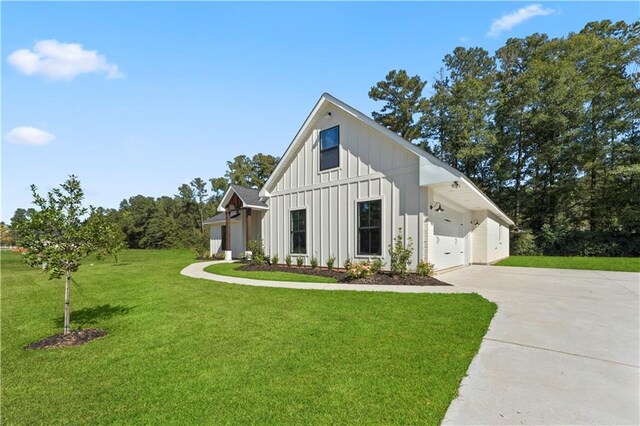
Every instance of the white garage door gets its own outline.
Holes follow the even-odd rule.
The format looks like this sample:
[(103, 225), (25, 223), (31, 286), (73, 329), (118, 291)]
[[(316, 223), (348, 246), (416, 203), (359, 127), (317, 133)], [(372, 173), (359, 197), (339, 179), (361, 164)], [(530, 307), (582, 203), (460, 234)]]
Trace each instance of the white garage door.
[(434, 225), (434, 238), (435, 242), (434, 253), (434, 262), (436, 269), (444, 269), (465, 264), (466, 237), (465, 236), (464, 217), (463, 213), (456, 211), (449, 207), (444, 207), (445, 211), (432, 214)]

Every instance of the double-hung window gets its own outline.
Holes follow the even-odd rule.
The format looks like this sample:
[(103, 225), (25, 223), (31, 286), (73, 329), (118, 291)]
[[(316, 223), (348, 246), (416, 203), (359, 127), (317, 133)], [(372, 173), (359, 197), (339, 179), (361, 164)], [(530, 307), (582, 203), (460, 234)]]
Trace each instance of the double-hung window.
[(329, 129), (324, 130), (320, 132), (320, 171), (331, 169), (339, 166), (339, 142), (340, 144), (339, 126), (336, 126)]
[(293, 254), (306, 254), (306, 209), (302, 209), (300, 210), (294, 210), (290, 212), (290, 252)]
[(358, 231), (357, 240), (357, 251), (358, 255), (381, 255), (381, 200), (374, 200), (370, 201), (365, 201), (357, 203), (357, 225)]

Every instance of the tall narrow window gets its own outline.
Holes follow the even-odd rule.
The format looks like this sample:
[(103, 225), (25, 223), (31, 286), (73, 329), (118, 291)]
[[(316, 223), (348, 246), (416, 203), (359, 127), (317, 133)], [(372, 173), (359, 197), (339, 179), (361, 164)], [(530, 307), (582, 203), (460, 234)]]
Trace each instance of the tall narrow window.
[(293, 254), (306, 254), (306, 209), (296, 210), (290, 212), (290, 252)]
[(372, 201), (359, 202), (357, 205), (358, 240), (358, 255), (381, 255), (381, 199)]
[(331, 169), (339, 166), (339, 126), (334, 127), (320, 132), (320, 171)]

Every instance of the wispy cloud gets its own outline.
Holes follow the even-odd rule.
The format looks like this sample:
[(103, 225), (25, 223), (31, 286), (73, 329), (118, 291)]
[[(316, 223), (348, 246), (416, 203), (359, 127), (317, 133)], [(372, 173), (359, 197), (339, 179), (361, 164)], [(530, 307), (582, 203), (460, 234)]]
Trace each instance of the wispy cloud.
[(550, 15), (556, 11), (552, 9), (545, 8), (540, 4), (533, 4), (519, 9), (513, 12), (504, 15), (500, 18), (493, 21), (487, 35), (489, 37), (496, 37), (501, 33), (508, 30), (525, 21), (537, 16), (543, 16)]
[(124, 78), (117, 65), (109, 63), (106, 57), (93, 50), (85, 50), (81, 44), (59, 42), (55, 40), (42, 40), (36, 42), (32, 49), (20, 49), (13, 52), (8, 56), (8, 62), (20, 72), (27, 75), (40, 75), (52, 79), (63, 79), (70, 80), (81, 74), (90, 73), (103, 73), (108, 78)]
[(55, 135), (43, 130), (29, 126), (24, 126), (20, 127), (17, 127), (8, 132), (6, 136), (6, 139), (9, 143), (23, 145), (29, 145), (40, 146), (45, 145), (56, 139)]

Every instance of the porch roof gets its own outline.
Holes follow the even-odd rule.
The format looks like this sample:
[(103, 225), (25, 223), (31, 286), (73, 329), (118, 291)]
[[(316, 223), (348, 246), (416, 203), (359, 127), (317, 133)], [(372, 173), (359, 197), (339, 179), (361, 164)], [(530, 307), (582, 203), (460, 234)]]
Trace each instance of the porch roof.
[[(224, 211), (204, 220), (202, 224), (207, 225), (217, 224), (219, 223), (224, 224), (226, 221)], [(238, 216), (234, 216), (229, 219), (232, 221), (238, 221), (239, 219), (239, 214)]]
[(223, 197), (218, 208), (218, 212), (224, 212), (226, 207), (235, 193), (242, 203), (242, 208), (250, 208), (260, 210), (268, 210), (268, 205), (261, 200), (258, 189), (248, 188), (238, 185), (232, 184), (228, 188)]

